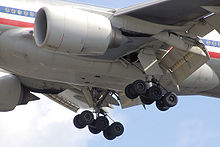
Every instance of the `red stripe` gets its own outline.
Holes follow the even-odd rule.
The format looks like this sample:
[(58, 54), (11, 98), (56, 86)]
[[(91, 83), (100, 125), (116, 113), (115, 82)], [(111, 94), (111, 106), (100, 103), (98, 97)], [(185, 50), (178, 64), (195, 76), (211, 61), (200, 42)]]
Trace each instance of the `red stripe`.
[(213, 58), (220, 59), (220, 53), (212, 52), (209, 51), (209, 54), (211, 58)]
[(34, 26), (34, 24), (32, 23), (24, 22), (20, 21), (12, 20), (1, 18), (0, 19), (0, 24), (6, 25), (19, 27), (28, 28), (33, 28)]

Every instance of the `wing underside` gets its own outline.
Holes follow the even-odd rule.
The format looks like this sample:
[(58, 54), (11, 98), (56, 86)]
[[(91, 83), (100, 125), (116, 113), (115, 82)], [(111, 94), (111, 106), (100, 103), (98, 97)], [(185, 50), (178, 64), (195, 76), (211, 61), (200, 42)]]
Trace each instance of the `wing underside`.
[(185, 27), (184, 34), (186, 30), (188, 34), (194, 37), (199, 36), (203, 37), (214, 29), (220, 32), (220, 24), (219, 20), (220, 6), (220, 1), (212, 0), (183, 0), (185, 1), (177, 0), (155, 0), (153, 1), (147, 2), (133, 6), (116, 10), (114, 16), (118, 17), (124, 15), (129, 16), (153, 23), (158, 24), (172, 26), (181, 26)]
[(116, 11), (115, 16), (124, 15), (132, 16), (133, 17), (152, 22), (167, 25), (180, 25), (184, 24), (188, 22), (207, 15), (210, 14), (210, 10), (209, 12), (208, 10), (203, 8), (203, 6), (218, 6), (220, 5), (220, 1), (212, 0), (183, 0), (185, 1), (177, 0), (160, 0), (158, 1), (153, 1), (144, 3), (134, 6), (129, 7)]

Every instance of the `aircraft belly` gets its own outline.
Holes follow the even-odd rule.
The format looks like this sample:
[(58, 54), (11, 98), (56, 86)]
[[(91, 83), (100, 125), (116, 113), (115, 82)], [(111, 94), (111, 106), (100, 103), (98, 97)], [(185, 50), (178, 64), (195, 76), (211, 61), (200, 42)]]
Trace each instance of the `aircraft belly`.
[(88, 85), (119, 90), (123, 90), (125, 85), (134, 81), (132, 80), (137, 78), (144, 79), (144, 74), (138, 70), (133, 66), (128, 65), (127, 67), (119, 62), (109, 62), (105, 61), (99, 62), (93, 60), (95, 59), (91, 59), (75, 56), (70, 56), (56, 53), (47, 49), (40, 48), (36, 47), (35, 42), (25, 34), (22, 37), (21, 33), (25, 30), (19, 29), (17, 30), (10, 30), (3, 33), (0, 37), (0, 67), (9, 71), (15, 74), (21, 75), (26, 77), (57, 82), (61, 82), (70, 84), (83, 85)]
[(8, 30), (11, 29), (16, 28), (12, 26), (4, 25), (0, 24), (0, 34), (3, 33), (3, 32)]

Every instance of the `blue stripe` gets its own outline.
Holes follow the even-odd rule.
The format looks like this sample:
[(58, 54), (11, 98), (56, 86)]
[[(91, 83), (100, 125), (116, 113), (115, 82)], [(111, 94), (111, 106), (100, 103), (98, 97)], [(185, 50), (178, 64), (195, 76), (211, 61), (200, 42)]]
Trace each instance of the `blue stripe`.
[(218, 41), (214, 41), (205, 39), (201, 39), (203, 43), (207, 46), (218, 47), (220, 47), (220, 42)]
[(35, 18), (37, 13), (33, 11), (31, 11), (20, 9), (8, 7), (0, 6), (0, 12), (4, 13), (11, 14), (15, 15), (28, 17)]

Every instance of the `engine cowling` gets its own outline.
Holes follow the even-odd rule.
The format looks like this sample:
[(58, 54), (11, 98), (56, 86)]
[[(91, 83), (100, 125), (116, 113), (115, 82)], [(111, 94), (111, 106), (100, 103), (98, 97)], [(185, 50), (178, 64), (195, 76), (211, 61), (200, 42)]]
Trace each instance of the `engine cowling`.
[(32, 95), (29, 91), (22, 87), (22, 86), (19, 80), (16, 76), (12, 75), (8, 75), (0, 78), (0, 112), (5, 112), (13, 110), (17, 105), (22, 105), (26, 104), (30, 101), (34, 100), (38, 100), (38, 98)]
[(122, 36), (120, 31), (113, 31), (110, 20), (106, 17), (101, 15), (77, 9), (72, 8), (54, 7), (46, 8), (48, 7), (42, 7), (38, 12), (35, 21), (34, 35), (35, 41), (38, 47), (45, 47), (57, 51), (72, 54), (104, 54), (108, 48), (113, 47), (118, 47), (120, 44)]
[(181, 86), (184, 90), (188, 91), (192, 91), (197, 92), (205, 91), (216, 88), (219, 84), (219, 79), (215, 72), (212, 69), (209, 65), (205, 64), (202, 66), (197, 70), (190, 76), (184, 81), (183, 82)]

